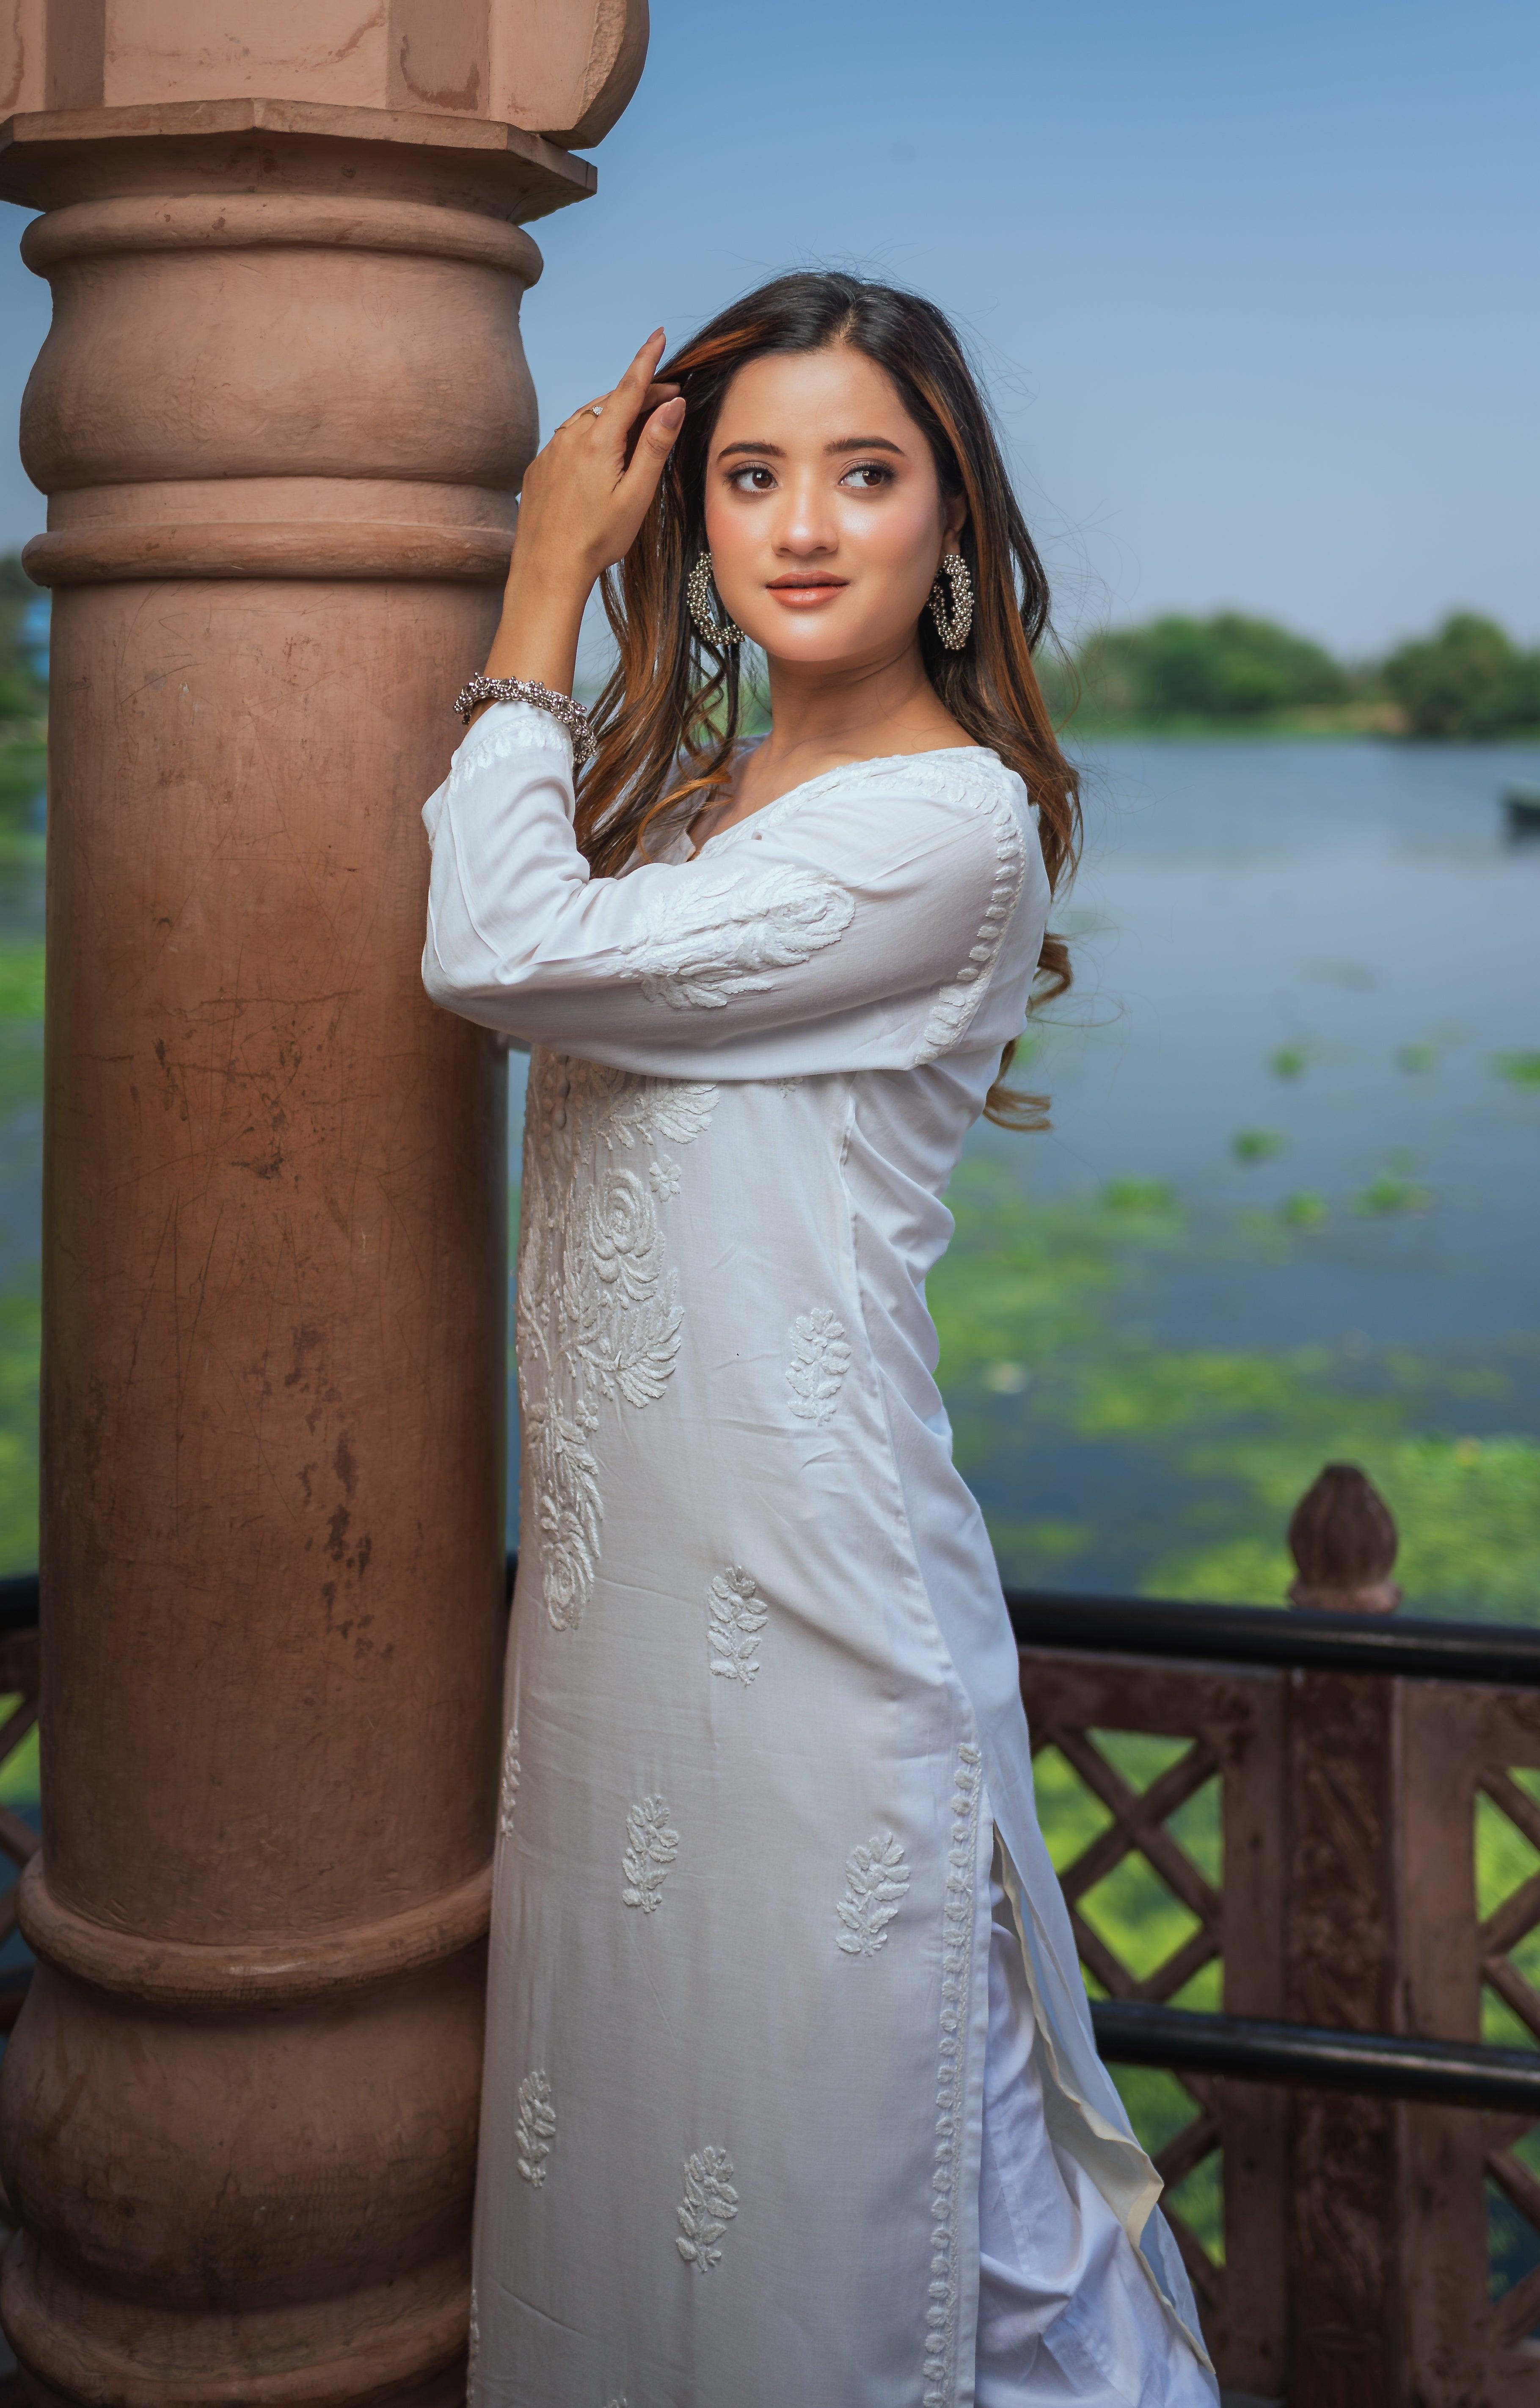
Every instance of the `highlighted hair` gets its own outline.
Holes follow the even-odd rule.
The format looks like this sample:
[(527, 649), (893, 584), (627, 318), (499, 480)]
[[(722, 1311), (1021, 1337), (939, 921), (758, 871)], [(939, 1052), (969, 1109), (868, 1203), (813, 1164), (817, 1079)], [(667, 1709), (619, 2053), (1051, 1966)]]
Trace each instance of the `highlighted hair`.
[[(618, 649), (618, 664), (592, 713), (598, 747), (579, 785), (576, 834), (596, 874), (614, 874), (646, 840), (657, 818), (696, 796), (703, 803), (729, 782), (743, 699), (738, 649), (705, 643), (690, 618), (684, 588), (695, 560), (705, 548), (705, 470), (722, 398), (736, 371), (756, 358), (849, 345), (883, 369), (929, 443), (944, 495), (964, 497), (968, 517), (959, 543), (975, 588), (972, 633), (960, 653), (944, 650), (927, 610), (919, 621), (923, 660), (939, 698), (959, 726), (1021, 776), (1037, 809), (1040, 841), (1052, 892), (1072, 875), (1081, 845), (1077, 776), (1058, 744), (1033, 663), (1050, 621), (1047, 580), (1015, 495), (986, 401), (957, 334), (941, 311), (922, 297), (841, 273), (798, 273), (776, 280), (721, 312), (657, 372), (682, 387), (688, 411), (648, 517), (623, 562), (602, 580), (603, 602)], [(1008, 1045), (985, 1108), (988, 1118), (1015, 1129), (1044, 1126), (1047, 1100), (1003, 1085), (1015, 1044)], [(1033, 1007), (1066, 992), (1072, 973), (1062, 938), (1046, 936), (1031, 996)]]

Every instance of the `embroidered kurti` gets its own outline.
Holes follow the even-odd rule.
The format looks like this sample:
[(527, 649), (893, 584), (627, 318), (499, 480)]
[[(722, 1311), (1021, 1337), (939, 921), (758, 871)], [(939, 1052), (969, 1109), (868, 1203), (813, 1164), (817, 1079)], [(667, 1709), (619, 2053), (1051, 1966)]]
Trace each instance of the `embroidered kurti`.
[[(1168, 2305), (1163, 2332), (1198, 2332), (1186, 2277), (1154, 2203), (1159, 2186), (1095, 2051), (1068, 1915), (1038, 1832), (1015, 1653), (983, 1519), (953, 1464), (923, 1284), (952, 1228), (941, 1196), (1026, 1003), (1049, 896), (1025, 788), (989, 751), (965, 748), (866, 763), (818, 777), (705, 843), (596, 882), (574, 845), (570, 741), (549, 715), (508, 704), (483, 713), (424, 813), (433, 850), (425, 983), (438, 1002), (531, 1044), (516, 1312), (522, 1434), (521, 1559), (508, 1667), (476, 2231), (473, 2401), (497, 2408), (964, 2408), (972, 2398), (992, 1849), (997, 1830), (1021, 1941), (1047, 2132), (1116, 2212)], [(1181, 2339), (1191, 2401), (1213, 2396), (1198, 2343)], [(1127, 2398), (1176, 2399), (1126, 2368)]]

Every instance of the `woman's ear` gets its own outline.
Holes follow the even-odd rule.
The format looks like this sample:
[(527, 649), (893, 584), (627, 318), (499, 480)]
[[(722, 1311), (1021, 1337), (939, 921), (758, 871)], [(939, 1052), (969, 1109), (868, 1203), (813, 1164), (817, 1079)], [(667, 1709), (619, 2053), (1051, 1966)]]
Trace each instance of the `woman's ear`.
[(957, 549), (961, 534), (967, 523), (968, 513), (966, 498), (960, 494), (948, 499), (943, 515), (943, 550), (949, 552)]

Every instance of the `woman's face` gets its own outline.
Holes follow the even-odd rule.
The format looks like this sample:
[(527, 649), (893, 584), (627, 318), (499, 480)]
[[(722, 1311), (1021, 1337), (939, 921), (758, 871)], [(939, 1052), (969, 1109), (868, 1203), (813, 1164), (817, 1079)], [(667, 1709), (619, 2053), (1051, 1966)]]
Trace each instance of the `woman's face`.
[(772, 659), (813, 666), (883, 661), (912, 642), (943, 552), (953, 546), (966, 516), (964, 503), (943, 497), (928, 443), (884, 371), (856, 350), (839, 344), (812, 353), (767, 356), (742, 367), (728, 385), (711, 439), (704, 513), (717, 591), (728, 614)]

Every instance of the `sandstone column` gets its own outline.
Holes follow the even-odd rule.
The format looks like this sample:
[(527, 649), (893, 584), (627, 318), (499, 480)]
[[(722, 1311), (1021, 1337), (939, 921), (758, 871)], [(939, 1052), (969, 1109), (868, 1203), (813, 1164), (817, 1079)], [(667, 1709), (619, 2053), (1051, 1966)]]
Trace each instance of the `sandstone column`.
[(50, 509), (27, 565), (53, 591), (45, 1202), (43, 1852), (28, 1874), (23, 1925), (41, 1961), (0, 2085), (0, 2159), (24, 2229), (5, 2261), (0, 2314), (37, 2399), (116, 2408), (436, 2408), (462, 2393), (500, 1643), (506, 1170), (501, 1066), (487, 1039), (429, 1008), (417, 980), (426, 856), (417, 813), (457, 734), (447, 704), (486, 646), (535, 415), (516, 311), (541, 262), (521, 223), (590, 192), (594, 171), (561, 145), (597, 140), (629, 97), (646, 37), (641, 0), (15, 0), (0, 62), (0, 191), (42, 209), (23, 249), (54, 289), (54, 325), (27, 390), (22, 453)]

